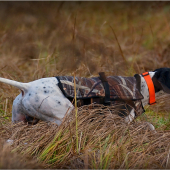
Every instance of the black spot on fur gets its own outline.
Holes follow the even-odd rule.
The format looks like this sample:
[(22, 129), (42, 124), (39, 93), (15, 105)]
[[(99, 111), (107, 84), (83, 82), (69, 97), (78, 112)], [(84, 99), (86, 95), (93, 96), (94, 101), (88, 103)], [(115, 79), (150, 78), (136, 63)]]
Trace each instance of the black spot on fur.
[(31, 96), (31, 93), (29, 93), (29, 96)]
[(49, 91), (45, 90), (44, 93), (49, 93)]
[(44, 86), (43, 88), (45, 89), (47, 87)]

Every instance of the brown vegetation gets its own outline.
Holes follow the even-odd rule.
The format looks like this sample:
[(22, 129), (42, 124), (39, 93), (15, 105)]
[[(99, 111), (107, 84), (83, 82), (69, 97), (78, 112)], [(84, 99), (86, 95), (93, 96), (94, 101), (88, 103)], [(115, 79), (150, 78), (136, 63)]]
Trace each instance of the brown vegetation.
[[(73, 75), (89, 77), (98, 76), (98, 71), (105, 71), (106, 75), (117, 75), (132, 76), (136, 73), (140, 73), (162, 67), (170, 67), (170, 48), (169, 44), (170, 40), (169, 36), (170, 2), (0, 2), (0, 76), (6, 78), (12, 79), (23, 82), (28, 82), (39, 78), (60, 75)], [(79, 108), (78, 115), (78, 140), (76, 134), (76, 122), (74, 112), (67, 118), (59, 128), (54, 124), (41, 122), (34, 126), (28, 125), (21, 123), (15, 125), (11, 123), (12, 102), (19, 93), (18, 89), (5, 84), (0, 83), (0, 135), (1, 139), (0, 144), (2, 152), (0, 154), (0, 168), (46, 168), (50, 167), (59, 168), (148, 168), (170, 168), (169, 157), (170, 120), (169, 113), (169, 95), (165, 95), (161, 98), (156, 106), (145, 108), (147, 112), (139, 119), (128, 126), (117, 116), (115, 107), (96, 108), (90, 109), (86, 106)], [(146, 124), (146, 120), (152, 122), (157, 129), (157, 133), (150, 132)], [(5, 144), (7, 139), (15, 140), (12, 145)]]
[(116, 106), (109, 107), (92, 105), (93, 106), (85, 106), (78, 109), (78, 145), (77, 145), (75, 112), (65, 118), (65, 120), (59, 128), (56, 124), (41, 122), (36, 125), (28, 125), (21, 123), (15, 124), (9, 123), (1, 127), (1, 131), (0, 135), (5, 139), (13, 140), (11, 147), (12, 152), (16, 153), (20, 153), (24, 155), (24, 157), (38, 156), (40, 160), (47, 164), (43, 166), (45, 167), (49, 166), (55, 168), (102, 168), (106, 169), (109, 168), (113, 169), (118, 168), (170, 168), (169, 157), (169, 147), (170, 131), (162, 131), (160, 130), (156, 132), (150, 131), (146, 122), (134, 122), (127, 126), (121, 118), (117, 114)]

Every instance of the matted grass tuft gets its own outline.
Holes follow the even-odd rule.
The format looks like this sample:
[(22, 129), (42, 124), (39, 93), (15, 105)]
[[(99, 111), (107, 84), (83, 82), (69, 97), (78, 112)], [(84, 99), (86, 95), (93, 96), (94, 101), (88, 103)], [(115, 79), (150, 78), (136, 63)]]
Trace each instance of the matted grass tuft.
[(102, 105), (90, 105), (88, 106), (84, 106), (78, 109), (78, 115), (77, 119), (78, 125), (78, 153), (77, 150), (76, 124), (75, 111), (66, 117), (63, 123), (58, 128), (56, 124), (41, 122), (36, 125), (26, 125), (22, 123), (14, 124), (9, 123), (1, 127), (1, 131), (0, 135), (4, 138), (13, 140), (13, 144), (11, 146), (12, 152), (19, 152), (26, 156), (34, 156), (38, 157), (39, 161), (45, 163), (47, 167), (56, 168), (101, 168), (105, 169), (109, 168), (113, 169), (118, 168), (170, 168), (169, 159), (169, 155), (170, 145), (169, 147), (170, 134), (170, 130), (162, 131), (160, 130), (156, 132), (150, 130), (146, 122), (136, 121), (128, 125), (124, 123), (123, 119), (118, 116), (116, 106), (107, 107)]

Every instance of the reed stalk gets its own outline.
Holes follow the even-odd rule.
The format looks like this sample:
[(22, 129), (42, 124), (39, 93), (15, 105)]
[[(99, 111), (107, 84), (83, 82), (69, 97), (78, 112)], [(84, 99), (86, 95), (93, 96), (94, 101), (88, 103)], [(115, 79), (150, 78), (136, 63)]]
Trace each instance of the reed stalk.
[(77, 109), (77, 104), (76, 91), (76, 87), (75, 76), (75, 72), (74, 75), (74, 87), (75, 101), (75, 110), (76, 124), (76, 142), (77, 154), (79, 149), (78, 148), (78, 126), (77, 113), (78, 112)]

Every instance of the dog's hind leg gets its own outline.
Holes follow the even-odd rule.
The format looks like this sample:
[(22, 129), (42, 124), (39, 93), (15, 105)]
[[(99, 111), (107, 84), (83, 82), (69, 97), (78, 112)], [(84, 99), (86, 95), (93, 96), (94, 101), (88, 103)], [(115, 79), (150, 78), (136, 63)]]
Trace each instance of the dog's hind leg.
[(12, 114), (12, 122), (14, 122), (14, 123), (22, 121), (26, 122), (26, 117), (24, 113), (23, 112), (22, 105), (21, 104), (22, 94), (20, 93), (15, 99), (13, 103)]

